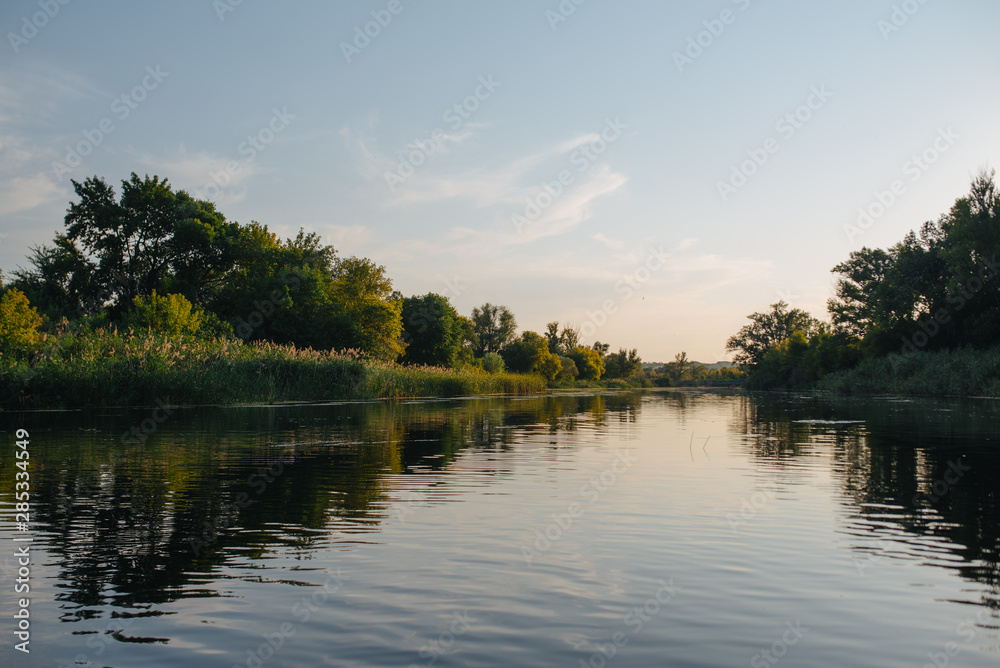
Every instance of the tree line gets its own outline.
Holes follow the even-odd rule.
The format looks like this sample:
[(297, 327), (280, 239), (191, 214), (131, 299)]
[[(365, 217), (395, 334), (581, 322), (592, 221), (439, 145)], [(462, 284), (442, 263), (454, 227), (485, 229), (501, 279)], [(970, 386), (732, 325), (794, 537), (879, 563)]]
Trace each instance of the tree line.
[(175, 191), (166, 179), (133, 174), (121, 183), (120, 193), (98, 176), (73, 184), (77, 202), (71, 202), (61, 230), (49, 244), (31, 248), (27, 268), (19, 268), (5, 284), (0, 277), (0, 350), (6, 356), (27, 356), (42, 332), (54, 333), (72, 326), (81, 331), (117, 327), (275, 343), (325, 350), (352, 351), (376, 360), (412, 365), (535, 373), (552, 382), (631, 378), (642, 374), (641, 361), (635, 349), (611, 353), (608, 344), (581, 345), (578, 330), (552, 321), (544, 332), (518, 332), (515, 317), (506, 306), (487, 303), (474, 309), (469, 317), (460, 315), (446, 297), (434, 293), (405, 297), (394, 289), (384, 267), (367, 258), (343, 257), (316, 234), (300, 230), (296, 237), (282, 240), (264, 224), (229, 221), (210, 201), (195, 199), (183, 190)]
[(922, 351), (962, 348), (981, 349), (1000, 344), (1000, 281), (996, 280), (1000, 246), (1000, 198), (993, 171), (981, 170), (973, 180), (968, 194), (956, 200), (950, 210), (935, 221), (928, 221), (888, 249), (862, 247), (831, 270), (838, 276), (834, 297), (828, 300), (829, 322), (822, 321), (781, 301), (770, 306), (770, 311), (748, 315), (750, 322), (728, 340), (727, 349), (735, 353), (735, 361), (751, 372), (751, 383), (763, 387), (803, 387), (830, 373), (850, 369), (866, 359), (882, 357), (911, 357)]

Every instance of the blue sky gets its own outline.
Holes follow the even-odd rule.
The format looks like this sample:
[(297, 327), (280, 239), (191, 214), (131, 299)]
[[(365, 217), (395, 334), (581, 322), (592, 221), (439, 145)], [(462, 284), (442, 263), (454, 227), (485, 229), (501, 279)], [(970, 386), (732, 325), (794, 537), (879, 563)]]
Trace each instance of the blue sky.
[[(833, 3), (752, 0), (693, 2), (571, 0), (482, 2), (406, 0), (265, 3), (261, 0), (205, 0), (164, 3), (7, 0), (0, 16), (0, 268), (7, 272), (22, 264), (31, 246), (51, 241), (73, 196), (70, 180), (99, 175), (116, 184), (133, 172), (167, 177), (175, 186), (214, 200), (230, 220), (262, 222), (286, 237), (302, 227), (319, 233), (343, 255), (369, 256), (384, 266), (403, 294), (444, 293), (465, 314), (486, 301), (508, 305), (522, 329), (540, 330), (552, 319), (583, 328), (585, 341), (638, 349), (644, 359), (666, 361), (682, 350), (702, 362), (726, 358), (724, 342), (755, 312), (782, 298), (823, 318), (832, 287), (831, 268), (863, 245), (886, 247), (926, 220), (935, 219), (966, 191), (973, 173), (1000, 157), (999, 3), (985, 0), (849, 0)], [(858, 227), (859, 207), (875, 215)]]

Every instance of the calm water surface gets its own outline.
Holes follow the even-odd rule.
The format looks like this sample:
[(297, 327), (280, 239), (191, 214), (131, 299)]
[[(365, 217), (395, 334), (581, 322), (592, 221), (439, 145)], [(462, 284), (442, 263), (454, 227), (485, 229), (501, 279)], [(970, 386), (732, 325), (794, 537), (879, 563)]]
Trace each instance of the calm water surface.
[[(637, 392), (524, 398), (178, 409), (157, 424), (152, 411), (0, 414), (0, 605), (3, 666), (199, 667), (204, 666), (782, 666), (1000, 666), (1000, 402), (987, 401), (862, 400), (688, 392)], [(17, 427), (29, 430), (33, 497), (30, 656), (13, 650), (16, 570), (13, 513)], [(121, 440), (133, 427), (145, 438)]]

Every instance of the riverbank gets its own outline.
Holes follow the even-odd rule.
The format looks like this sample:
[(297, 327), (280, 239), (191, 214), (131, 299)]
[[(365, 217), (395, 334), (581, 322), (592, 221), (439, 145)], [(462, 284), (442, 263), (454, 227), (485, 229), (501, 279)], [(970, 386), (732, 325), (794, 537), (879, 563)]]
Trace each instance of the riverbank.
[(983, 396), (1000, 397), (1000, 345), (985, 349), (964, 348), (952, 350), (918, 351), (903, 355), (866, 359), (852, 369), (828, 375), (818, 381), (815, 388), (842, 394), (873, 395), (878, 394), (896, 394), (918, 396)]
[(82, 335), (67, 334), (51, 340), (29, 359), (0, 358), (0, 407), (6, 410), (106, 406), (152, 406), (160, 402), (175, 405), (194, 405), (469, 395), (482, 394), (527, 394), (546, 390), (546, 383), (540, 376), (424, 367), (408, 367), (369, 360), (357, 356), (272, 344), (247, 344), (232, 340), (99, 330)]

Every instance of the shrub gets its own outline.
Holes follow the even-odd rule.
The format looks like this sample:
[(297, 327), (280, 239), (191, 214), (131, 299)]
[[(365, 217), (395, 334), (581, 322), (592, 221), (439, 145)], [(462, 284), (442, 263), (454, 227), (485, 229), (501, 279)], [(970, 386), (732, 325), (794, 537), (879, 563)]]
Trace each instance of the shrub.
[(17, 357), (23, 356), (30, 352), (39, 339), (38, 327), (42, 324), (42, 320), (23, 292), (15, 289), (8, 289), (0, 299), (0, 352)]
[(154, 290), (151, 295), (134, 297), (132, 310), (125, 317), (125, 325), (137, 329), (147, 329), (168, 335), (195, 334), (201, 329), (203, 312), (200, 307), (196, 307), (181, 294), (172, 294), (161, 296)]

